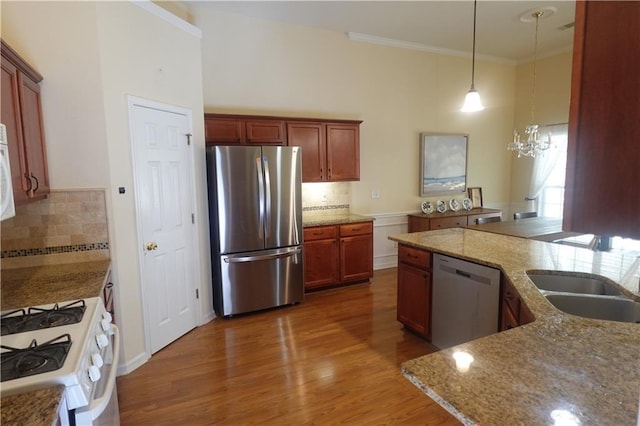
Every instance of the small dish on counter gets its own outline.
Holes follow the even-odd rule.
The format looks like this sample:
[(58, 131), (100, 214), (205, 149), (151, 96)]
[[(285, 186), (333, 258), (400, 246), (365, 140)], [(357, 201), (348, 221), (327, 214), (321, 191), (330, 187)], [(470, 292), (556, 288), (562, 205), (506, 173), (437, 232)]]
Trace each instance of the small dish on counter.
[(439, 213), (443, 213), (446, 212), (447, 208), (447, 206), (446, 202), (442, 200), (438, 200), (437, 203), (437, 210)]
[(459, 210), (460, 209), (460, 205), (458, 201), (455, 199), (451, 199), (449, 203), (449, 206), (451, 210), (455, 212)]

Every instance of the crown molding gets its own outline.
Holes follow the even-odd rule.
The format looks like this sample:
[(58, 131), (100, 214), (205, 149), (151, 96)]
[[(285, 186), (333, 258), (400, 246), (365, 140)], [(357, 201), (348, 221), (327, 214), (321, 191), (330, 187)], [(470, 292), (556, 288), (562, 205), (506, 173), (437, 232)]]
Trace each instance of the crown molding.
[(171, 13), (165, 9), (157, 5), (150, 0), (128, 0), (133, 4), (139, 7), (170, 24), (195, 37), (199, 39), (202, 39), (202, 30), (195, 26)]
[[(347, 32), (348, 40), (374, 44), (379, 45), (427, 52), (450, 56), (471, 58), (472, 54), (468, 52), (442, 48), (427, 45), (420, 43), (406, 41), (387, 38), (359, 33), (353, 32)], [(516, 65), (518, 61), (488, 55), (484, 55), (476, 53), (476, 58), (481, 60), (503, 64)]]

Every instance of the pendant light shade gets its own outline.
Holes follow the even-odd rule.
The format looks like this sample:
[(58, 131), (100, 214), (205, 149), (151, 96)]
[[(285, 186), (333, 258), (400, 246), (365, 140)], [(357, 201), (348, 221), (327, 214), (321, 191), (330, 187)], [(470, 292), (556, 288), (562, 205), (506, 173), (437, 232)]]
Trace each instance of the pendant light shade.
[(474, 112), (483, 110), (484, 108), (480, 98), (480, 95), (474, 86), (475, 62), (476, 31), (476, 18), (477, 0), (474, 0), (474, 11), (473, 34), (472, 68), (471, 79), (471, 87), (465, 98), (464, 104), (460, 111), (463, 112)]

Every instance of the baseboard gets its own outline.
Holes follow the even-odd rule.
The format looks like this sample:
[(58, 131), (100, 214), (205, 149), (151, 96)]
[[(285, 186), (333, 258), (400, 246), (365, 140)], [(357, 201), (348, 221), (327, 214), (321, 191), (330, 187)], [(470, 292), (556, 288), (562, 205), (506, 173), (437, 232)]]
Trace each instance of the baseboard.
[(123, 365), (123, 364), (118, 365), (117, 375), (119, 376), (128, 374), (132, 372), (144, 364), (150, 359), (144, 351), (131, 360)]

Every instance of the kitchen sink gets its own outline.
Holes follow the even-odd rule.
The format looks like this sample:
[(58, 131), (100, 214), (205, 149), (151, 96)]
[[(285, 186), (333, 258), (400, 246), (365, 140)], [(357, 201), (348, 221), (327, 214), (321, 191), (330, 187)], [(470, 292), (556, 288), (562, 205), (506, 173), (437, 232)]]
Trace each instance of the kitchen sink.
[(596, 319), (624, 322), (636, 323), (640, 323), (640, 303), (624, 297), (618, 297), (569, 293), (554, 293), (550, 292), (545, 294), (546, 299), (557, 308), (567, 313), (574, 315)]
[(558, 274), (558, 272), (548, 273), (536, 271), (537, 272), (527, 272), (528, 277), (531, 279), (538, 289), (545, 291), (576, 293), (594, 295), (599, 295), (620, 296), (622, 294), (615, 286), (596, 276), (578, 276), (567, 274)]

